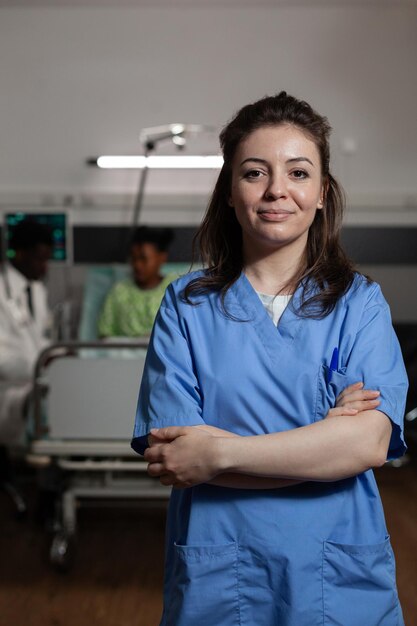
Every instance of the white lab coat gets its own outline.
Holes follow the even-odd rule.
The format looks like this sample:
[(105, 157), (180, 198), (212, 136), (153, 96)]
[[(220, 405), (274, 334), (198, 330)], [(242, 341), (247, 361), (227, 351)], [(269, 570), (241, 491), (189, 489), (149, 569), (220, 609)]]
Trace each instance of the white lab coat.
[(6, 265), (0, 273), (0, 443), (11, 445), (22, 442), (25, 430), (25, 423), (23, 413), (23, 408), (28, 394), (32, 387), (33, 368), (40, 351), (48, 345), (47, 333), (50, 325), (50, 314), (47, 303), (46, 289), (40, 281), (31, 281), (32, 300), (34, 311), (34, 318), (30, 313), (27, 300), (26, 288), (29, 281), (11, 265)]

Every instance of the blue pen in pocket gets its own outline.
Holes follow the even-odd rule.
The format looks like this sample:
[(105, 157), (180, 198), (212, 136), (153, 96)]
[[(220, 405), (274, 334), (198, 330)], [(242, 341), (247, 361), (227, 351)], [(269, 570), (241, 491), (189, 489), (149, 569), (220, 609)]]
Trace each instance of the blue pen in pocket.
[(333, 371), (337, 371), (338, 369), (339, 355), (338, 349), (336, 346), (333, 351), (328, 372), (328, 383), (330, 383), (332, 376)]

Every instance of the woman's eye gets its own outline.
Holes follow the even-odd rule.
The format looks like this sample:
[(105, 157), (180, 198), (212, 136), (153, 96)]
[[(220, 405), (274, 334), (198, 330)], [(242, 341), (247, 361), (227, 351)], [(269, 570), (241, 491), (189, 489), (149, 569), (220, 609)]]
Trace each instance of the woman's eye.
[(246, 172), (244, 176), (245, 178), (254, 179), (260, 178), (263, 174), (263, 172), (259, 170), (254, 169), (247, 172)]
[(308, 173), (304, 170), (298, 169), (291, 172), (292, 176), (297, 179), (303, 179), (308, 178)]

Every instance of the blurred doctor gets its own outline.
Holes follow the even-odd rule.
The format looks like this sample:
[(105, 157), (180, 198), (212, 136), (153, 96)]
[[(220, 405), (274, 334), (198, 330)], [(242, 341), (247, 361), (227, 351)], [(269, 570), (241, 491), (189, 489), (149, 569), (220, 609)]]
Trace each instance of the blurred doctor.
[(18, 225), (13, 233), (10, 246), (16, 253), (9, 263), (2, 264), (0, 276), (0, 443), (11, 445), (22, 443), (25, 431), (25, 420), (29, 395), (32, 388), (33, 368), (39, 353), (48, 343), (48, 334), (51, 318), (47, 303), (46, 289), (41, 280), (46, 276), (53, 243), (51, 232), (45, 226), (26, 219)]

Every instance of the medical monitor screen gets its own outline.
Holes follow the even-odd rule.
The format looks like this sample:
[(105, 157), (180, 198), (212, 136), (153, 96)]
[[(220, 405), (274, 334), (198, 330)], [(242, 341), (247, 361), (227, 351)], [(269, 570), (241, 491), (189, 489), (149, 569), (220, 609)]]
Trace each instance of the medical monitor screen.
[(53, 246), (52, 250), (51, 261), (63, 262), (67, 261), (68, 256), (67, 251), (67, 216), (63, 213), (31, 213), (19, 212), (17, 213), (8, 213), (5, 217), (5, 241), (7, 258), (13, 259), (16, 253), (10, 244), (14, 230), (18, 224), (25, 220), (32, 221), (45, 225), (50, 230), (53, 240)]

